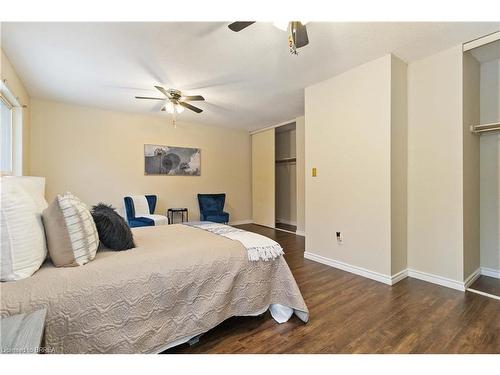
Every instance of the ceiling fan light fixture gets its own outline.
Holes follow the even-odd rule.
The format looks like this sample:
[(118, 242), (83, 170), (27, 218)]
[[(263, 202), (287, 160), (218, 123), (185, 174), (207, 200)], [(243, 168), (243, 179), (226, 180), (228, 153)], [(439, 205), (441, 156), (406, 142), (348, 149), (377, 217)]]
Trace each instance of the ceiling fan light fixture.
[(184, 111), (184, 107), (179, 104), (175, 104), (175, 109), (178, 114), (182, 113)]
[(173, 103), (172, 101), (168, 100), (165, 106), (165, 109), (167, 113), (172, 114), (176, 113), (179, 114), (183, 112), (184, 111), (184, 107), (177, 103)]
[(170, 114), (173, 114), (175, 112), (175, 108), (173, 103), (169, 100), (166, 103), (165, 108), (166, 112)]

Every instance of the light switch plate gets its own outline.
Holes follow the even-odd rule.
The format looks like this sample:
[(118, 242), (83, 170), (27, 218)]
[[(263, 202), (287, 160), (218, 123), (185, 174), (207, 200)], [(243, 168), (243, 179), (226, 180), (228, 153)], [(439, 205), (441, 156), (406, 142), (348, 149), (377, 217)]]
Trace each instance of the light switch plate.
[(343, 236), (342, 232), (336, 232), (336, 235), (337, 243), (341, 245), (342, 243), (343, 245)]

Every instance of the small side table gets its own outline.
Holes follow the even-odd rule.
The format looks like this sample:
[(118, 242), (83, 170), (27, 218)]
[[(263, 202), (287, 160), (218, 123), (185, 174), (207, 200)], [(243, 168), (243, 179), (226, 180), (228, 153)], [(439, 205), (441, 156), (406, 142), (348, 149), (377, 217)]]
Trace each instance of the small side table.
[(19, 314), (0, 319), (1, 334), (0, 349), (0, 353), (5, 354), (32, 354), (41, 353), (44, 348), (40, 347), (43, 335), (46, 313), (46, 309), (41, 309), (28, 314)]
[[(180, 213), (181, 215), (181, 222), (189, 221), (188, 214), (188, 209), (186, 208), (169, 208), (167, 211), (167, 215), (169, 224), (174, 224), (174, 216), (176, 213)], [(185, 213), (185, 217), (184, 219), (184, 215)]]

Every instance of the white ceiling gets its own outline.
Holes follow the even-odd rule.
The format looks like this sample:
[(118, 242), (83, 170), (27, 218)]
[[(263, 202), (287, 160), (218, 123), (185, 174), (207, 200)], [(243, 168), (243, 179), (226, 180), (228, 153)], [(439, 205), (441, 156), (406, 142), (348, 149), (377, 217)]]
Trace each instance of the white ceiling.
[(303, 88), (391, 52), (409, 63), (410, 62), (500, 29), (500, 23), (311, 23), (307, 25), (310, 44), (299, 50), (299, 56), (289, 55), (286, 34), (269, 23), (257, 23), (238, 33), (231, 32), (225, 23), (184, 22), (180, 23), (2, 23), (2, 47), (20, 75), (32, 97), (61, 101), (116, 110), (167, 115), (159, 112), (161, 103), (133, 99), (135, 95), (158, 96), (153, 84), (181, 89), (185, 95), (202, 94), (208, 102), (198, 104), (205, 111), (201, 114), (183, 112), (178, 120), (253, 130), (292, 119), (304, 112)]

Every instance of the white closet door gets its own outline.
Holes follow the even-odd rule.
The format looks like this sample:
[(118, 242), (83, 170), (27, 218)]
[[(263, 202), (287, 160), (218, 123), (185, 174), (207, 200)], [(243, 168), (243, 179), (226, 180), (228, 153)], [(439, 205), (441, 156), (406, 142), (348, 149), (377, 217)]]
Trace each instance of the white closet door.
[(272, 129), (252, 135), (252, 191), (253, 213), (253, 219), (254, 223), (270, 227), (275, 227), (275, 130)]

